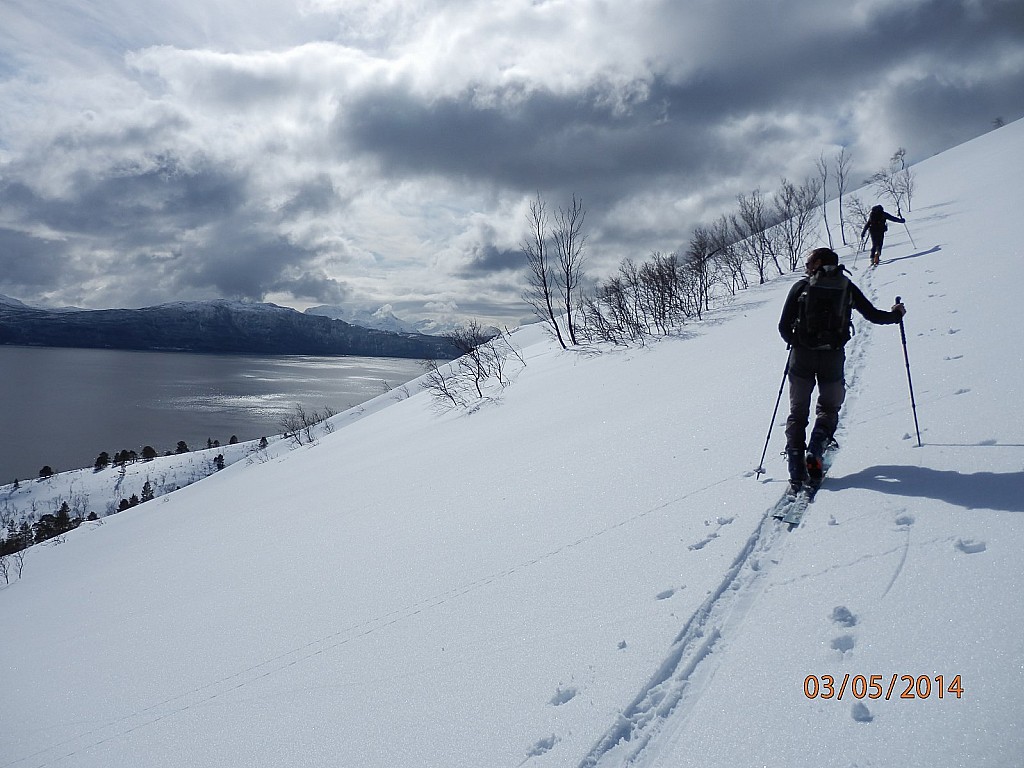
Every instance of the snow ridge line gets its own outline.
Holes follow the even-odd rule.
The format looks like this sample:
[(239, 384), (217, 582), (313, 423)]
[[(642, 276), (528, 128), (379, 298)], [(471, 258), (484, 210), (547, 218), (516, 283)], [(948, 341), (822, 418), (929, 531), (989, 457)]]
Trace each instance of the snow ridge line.
[(760, 556), (772, 549), (782, 530), (775, 522), (768, 509), (754, 533), (748, 539), (718, 586), (692, 615), (673, 642), (671, 652), (641, 692), (619, 716), (617, 721), (579, 764), (579, 768), (596, 768), (613, 760), (622, 765), (633, 763), (661, 731), (665, 723), (692, 690), (702, 664), (709, 659), (719, 641), (740, 624), (754, 596), (753, 588), (765, 571)]

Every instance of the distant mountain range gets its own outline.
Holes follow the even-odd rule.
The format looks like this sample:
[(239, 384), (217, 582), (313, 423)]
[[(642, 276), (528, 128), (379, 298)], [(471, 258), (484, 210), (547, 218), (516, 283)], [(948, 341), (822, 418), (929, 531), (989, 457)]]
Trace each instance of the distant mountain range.
[(223, 300), (171, 303), (137, 309), (84, 310), (75, 308), (48, 309), (33, 307), (15, 299), (0, 295), (0, 344), (244, 354), (348, 355), (386, 357), (451, 359), (459, 354), (445, 339), (420, 333), (396, 332), (358, 326), (341, 320), (266, 303), (253, 303)]
[(457, 330), (459, 326), (454, 323), (443, 324), (433, 320), (423, 320), (411, 322), (400, 319), (384, 307), (375, 311), (359, 310), (333, 305), (321, 305), (306, 309), (305, 313), (344, 321), (350, 324), (362, 327), (389, 331), (397, 333), (407, 333), (433, 335), (439, 335)]

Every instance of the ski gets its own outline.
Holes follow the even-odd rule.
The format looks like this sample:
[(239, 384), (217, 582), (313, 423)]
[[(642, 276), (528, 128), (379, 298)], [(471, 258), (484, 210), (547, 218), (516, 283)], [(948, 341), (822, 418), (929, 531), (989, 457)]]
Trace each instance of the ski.
[(788, 529), (792, 530), (799, 526), (810, 503), (813, 503), (815, 497), (831, 466), (834, 455), (838, 449), (838, 444), (833, 440), (826, 448), (822, 456), (822, 477), (816, 481), (806, 480), (800, 491), (795, 494), (788, 490), (772, 509), (772, 516), (788, 525)]
[(786, 514), (781, 518), (783, 523), (787, 524), (790, 531), (799, 526), (801, 522), (809, 504), (813, 501), (817, 488), (804, 487), (799, 496)]

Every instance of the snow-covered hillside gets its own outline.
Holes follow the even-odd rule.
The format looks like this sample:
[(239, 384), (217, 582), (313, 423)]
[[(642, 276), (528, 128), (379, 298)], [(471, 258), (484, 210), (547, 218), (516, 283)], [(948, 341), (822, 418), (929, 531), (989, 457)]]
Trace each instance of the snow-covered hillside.
[(784, 491), (782, 412), (773, 433), (765, 476), (754, 476), (787, 355), (775, 327), (792, 276), (750, 290), (677, 337), (632, 350), (561, 351), (533, 327), (515, 334), (526, 362), (509, 387), (473, 413), (436, 411), (425, 391), (355, 417), (339, 415), (334, 433), (261, 461), (237, 463), (201, 482), (29, 550), (21, 578), (0, 589), (0, 768), (53, 766), (463, 768), (825, 766), (1015, 767), (1024, 763), (1024, 564), (1024, 411), (1016, 402), (1024, 371), (1024, 345), (1018, 332), (1024, 261), (1016, 231), (1024, 169), (1024, 122), (1017, 122), (920, 164), (909, 226), (891, 225), (882, 265), (870, 271), (862, 254), (853, 278), (879, 307), (904, 297), (909, 356), (924, 446), (917, 445), (899, 329), (861, 324), (848, 350), (848, 396), (831, 475), (799, 528), (789, 533), (766, 514)]

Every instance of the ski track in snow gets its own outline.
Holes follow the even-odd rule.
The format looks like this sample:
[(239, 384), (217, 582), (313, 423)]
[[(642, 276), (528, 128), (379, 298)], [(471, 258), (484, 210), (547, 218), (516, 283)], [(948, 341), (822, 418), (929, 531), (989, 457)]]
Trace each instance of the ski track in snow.
[(695, 698), (700, 695), (700, 680), (705, 679), (715, 650), (742, 621), (757, 592), (761, 577), (772, 563), (771, 554), (779, 538), (787, 535), (783, 527), (767, 511), (755, 531), (748, 539), (719, 584), (686, 623), (673, 643), (669, 654), (644, 689), (623, 711), (617, 721), (580, 763), (580, 768), (595, 768), (606, 765), (627, 765), (635, 761), (658, 735), (667, 720), (683, 715), (680, 707), (688, 696)]
[[(773, 518), (776, 511), (798, 503), (784, 495), (766, 511), (719, 584), (686, 622), (670, 647), (669, 653), (647, 684), (579, 763), (579, 768), (607, 768), (642, 764), (644, 754), (659, 738), (670, 721), (678, 725), (684, 720), (717, 667), (717, 657), (726, 652), (730, 636), (740, 628), (750, 608), (767, 585), (765, 577), (781, 561), (789, 534), (785, 522)], [(856, 402), (856, 388), (870, 345), (873, 325), (861, 319), (847, 348), (846, 375), (848, 394), (841, 418), (848, 422), (851, 406)], [(885, 305), (873, 287), (873, 269), (860, 281), (853, 279), (876, 306)], [(842, 633), (832, 641), (832, 647), (841, 655), (853, 649), (856, 640), (851, 633)], [(909, 547), (910, 519), (898, 523), (907, 530), (907, 538), (889, 588), (896, 581), (904, 565)], [(834, 621), (842, 627), (855, 625), (857, 619), (840, 605), (833, 614)], [(958, 542), (955, 546), (963, 553), (980, 551), (973, 542)], [(855, 720), (870, 721), (872, 715), (865, 710), (851, 712)], [(841, 424), (836, 436), (842, 436), (844, 430)], [(706, 541), (690, 547), (700, 548)]]

